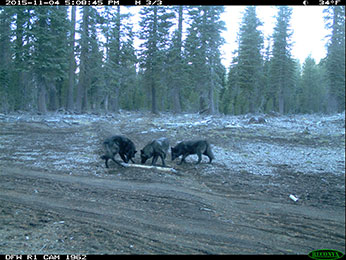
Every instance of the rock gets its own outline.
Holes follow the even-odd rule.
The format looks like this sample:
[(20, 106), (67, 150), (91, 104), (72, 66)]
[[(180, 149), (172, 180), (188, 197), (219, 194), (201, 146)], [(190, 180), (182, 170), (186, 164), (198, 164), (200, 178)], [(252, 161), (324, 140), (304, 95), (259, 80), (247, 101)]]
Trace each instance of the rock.
[(257, 117), (259, 118), (253, 117), (251, 117), (248, 122), (248, 124), (265, 124), (266, 122), (266, 120), (262, 117)]
[(280, 113), (273, 111), (271, 111), (267, 113), (267, 115), (273, 117), (277, 117), (281, 116)]
[(258, 124), (265, 124), (266, 122), (266, 121), (263, 117), (259, 117), (258, 120)]
[(256, 124), (257, 123), (257, 119), (255, 117), (251, 117), (248, 121), (248, 124)]

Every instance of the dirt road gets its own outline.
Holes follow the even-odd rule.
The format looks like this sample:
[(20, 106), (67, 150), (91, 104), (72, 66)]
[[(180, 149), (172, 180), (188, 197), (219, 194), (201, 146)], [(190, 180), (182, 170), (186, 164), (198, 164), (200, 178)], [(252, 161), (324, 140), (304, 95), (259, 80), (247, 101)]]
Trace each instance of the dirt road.
[[(290, 135), (284, 126), (275, 138), (270, 132), (276, 119), (267, 118), (267, 124), (260, 132), (251, 127), (236, 129), (220, 126), (219, 118), (197, 118), (188, 125), (180, 125), (186, 118), (173, 122), (165, 118), (137, 115), (126, 121), (120, 116), (100, 120), (95, 117), (70, 117), (57, 120), (46, 117), (3, 119), (0, 123), (0, 254), (20, 253), (25, 254), (73, 253), (94, 254), (298, 254), (307, 254), (314, 249), (329, 248), (345, 252), (345, 174), (325, 171), (330, 168), (341, 172), (345, 157), (337, 155), (346, 147), (340, 140), (344, 132), (336, 122), (339, 133), (328, 136), (311, 127), (309, 136), (302, 135), (300, 130), (294, 130), (297, 134)], [(197, 158), (190, 156), (187, 164), (178, 167), (175, 162), (166, 161), (177, 170), (176, 174), (154, 170), (131, 168), (120, 168), (113, 163), (108, 171), (99, 157), (102, 152), (101, 140), (109, 134), (124, 134), (133, 139), (139, 151), (149, 139), (164, 135), (170, 137), (172, 145), (186, 136), (188, 130), (192, 137), (205, 136), (212, 142), (216, 159), (212, 165), (207, 164), (206, 158), (197, 167), (193, 163)], [(297, 164), (293, 156), (282, 163), (283, 158), (271, 157), (270, 151), (264, 150), (275, 145), (284, 149), (300, 146), (304, 153), (325, 153), (326, 157), (310, 157), (301, 162), (305, 168)], [(271, 174), (255, 174), (248, 169), (251, 165), (258, 171), (264, 170)], [(253, 154), (240, 149), (244, 144), (251, 145)], [(289, 198), (291, 193), (300, 199), (296, 203)], [(228, 123), (235, 118), (222, 118)], [(328, 165), (322, 163), (328, 159)]]

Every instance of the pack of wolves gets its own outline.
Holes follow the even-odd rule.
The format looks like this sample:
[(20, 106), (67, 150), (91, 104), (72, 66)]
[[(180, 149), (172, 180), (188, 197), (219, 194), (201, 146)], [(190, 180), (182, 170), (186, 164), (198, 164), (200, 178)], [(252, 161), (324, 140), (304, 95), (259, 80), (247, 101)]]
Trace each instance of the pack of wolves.
[[(100, 157), (105, 160), (105, 167), (109, 169), (108, 162), (110, 159), (120, 166), (122, 166), (121, 163), (114, 159), (117, 153), (125, 163), (134, 162), (133, 158), (137, 152), (134, 143), (127, 137), (119, 135), (108, 137), (103, 143), (105, 154)], [(198, 158), (197, 165), (202, 161), (202, 155), (206, 155), (209, 159), (210, 164), (214, 158), (214, 156), (210, 145), (207, 140), (194, 140), (192, 141), (183, 141), (179, 143), (174, 147), (171, 147), (171, 158), (173, 162), (178, 156), (182, 156), (181, 160), (178, 164), (185, 162), (186, 157), (193, 154), (197, 154)], [(148, 159), (152, 158), (151, 165), (156, 165), (158, 158), (161, 158), (162, 166), (166, 166), (165, 160), (168, 152), (170, 143), (168, 139), (164, 137), (150, 141), (140, 152), (141, 162), (144, 165)]]

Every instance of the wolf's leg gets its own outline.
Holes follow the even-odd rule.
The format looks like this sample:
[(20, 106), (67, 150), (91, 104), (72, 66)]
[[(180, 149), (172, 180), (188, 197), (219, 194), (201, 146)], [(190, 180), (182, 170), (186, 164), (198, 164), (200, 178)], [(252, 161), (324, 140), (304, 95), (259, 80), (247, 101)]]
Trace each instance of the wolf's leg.
[(214, 158), (209, 155), (207, 155), (209, 158), (209, 164), (211, 164), (213, 159)]
[(109, 158), (105, 158), (105, 164), (106, 168), (109, 168), (108, 163)]
[(198, 157), (198, 161), (195, 163), (196, 165), (200, 163), (202, 159), (202, 155), (201, 152), (199, 152), (197, 153)]
[(157, 159), (158, 159), (158, 155), (155, 154), (153, 157), (151, 165), (156, 165)]
[(117, 160), (116, 161), (114, 157), (112, 157), (112, 160), (118, 165), (122, 167), (126, 167), (124, 166), (119, 162)]
[(186, 164), (185, 158), (189, 155), (187, 154), (183, 154), (182, 158), (179, 164), (178, 162), (178, 165), (181, 165), (184, 161)]
[(166, 166), (165, 161), (166, 154), (165, 153), (161, 153), (160, 156), (162, 161), (162, 165), (165, 167)]
[(127, 159), (123, 153), (119, 153), (120, 156), (122, 160), (126, 163), (128, 163), (129, 160)]

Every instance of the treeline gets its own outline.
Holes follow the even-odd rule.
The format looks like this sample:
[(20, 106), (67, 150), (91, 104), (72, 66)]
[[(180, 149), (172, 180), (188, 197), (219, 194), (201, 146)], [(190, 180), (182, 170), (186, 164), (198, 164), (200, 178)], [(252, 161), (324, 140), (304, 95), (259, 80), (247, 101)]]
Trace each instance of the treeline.
[[(61, 109), (72, 112), (81, 113), (91, 111), (116, 112), (120, 109), (132, 110), (169, 111), (179, 113), (184, 111), (193, 112), (236, 114), (276, 111), (282, 113), (339, 112), (345, 110), (345, 6), (325, 7), (325, 24), (330, 30), (327, 47), (327, 56), (317, 64), (310, 56), (302, 65), (290, 56), (292, 31), (290, 25), (292, 9), (284, 6), (278, 7), (274, 32), (265, 47), (262, 33), (259, 29), (261, 22), (256, 15), (256, 7), (246, 7), (238, 35), (239, 47), (228, 70), (222, 65), (220, 48), (224, 42), (221, 34), (226, 26), (219, 16), (225, 11), (223, 6), (181, 6), (105, 7), (71, 7), (59, 6), (49, 7), (22, 6), (18, 7), (0, 7), (0, 112), (25, 111), (44, 113)], [(139, 29), (135, 31), (131, 19), (131, 12), (136, 9), (140, 14)], [(136, 48), (135, 41), (140, 41), (141, 45)]]
[(263, 34), (258, 29), (262, 22), (256, 17), (256, 7), (246, 7), (239, 32), (239, 47), (236, 55), (230, 67), (225, 88), (221, 96), (222, 111), (226, 113), (235, 114), (276, 111), (280, 113), (290, 113), (339, 112), (345, 110), (345, 7), (329, 7), (324, 10), (326, 25), (330, 32), (327, 48), (327, 56), (318, 64), (309, 56), (301, 67), (299, 61), (292, 59), (290, 52), (292, 46), (291, 37), (293, 32), (290, 26), (292, 11), (290, 7), (280, 6), (278, 10), (274, 32), (269, 42), (273, 43), (264, 48)]

